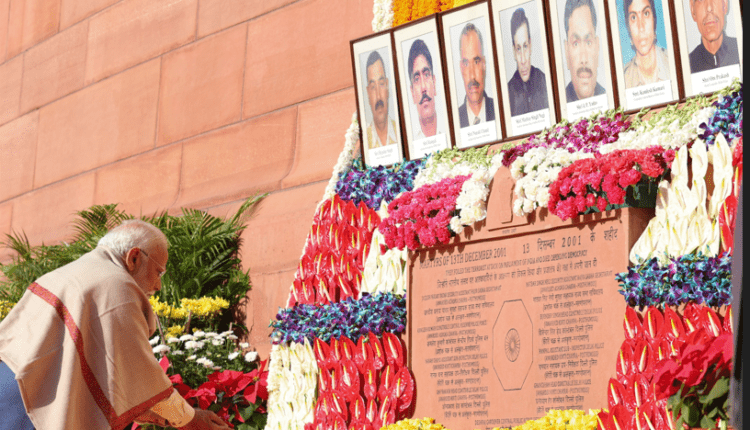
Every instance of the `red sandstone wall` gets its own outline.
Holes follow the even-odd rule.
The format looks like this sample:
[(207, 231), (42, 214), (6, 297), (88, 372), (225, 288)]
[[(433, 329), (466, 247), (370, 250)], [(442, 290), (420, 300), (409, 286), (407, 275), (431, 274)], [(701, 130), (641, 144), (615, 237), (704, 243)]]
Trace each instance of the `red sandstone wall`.
[[(95, 204), (120, 203), (120, 207), (134, 214), (193, 207), (221, 216), (235, 210), (245, 198), (259, 191), (270, 192), (244, 234), (243, 262), (251, 271), (253, 287), (247, 310), (251, 342), (265, 356), (270, 349), (268, 323), (285, 300), (317, 202), (321, 199), (355, 108), (348, 41), (371, 33), (372, 0), (0, 0), (0, 235), (22, 229), (33, 244), (60, 242), (73, 234), (70, 224), (74, 212)], [(9, 252), (0, 249), (0, 261), (8, 260)]]

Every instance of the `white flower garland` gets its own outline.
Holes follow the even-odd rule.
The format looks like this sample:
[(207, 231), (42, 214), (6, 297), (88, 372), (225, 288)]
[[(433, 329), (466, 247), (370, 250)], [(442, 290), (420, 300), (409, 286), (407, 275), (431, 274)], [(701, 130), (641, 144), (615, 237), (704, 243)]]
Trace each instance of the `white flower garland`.
[(393, 9), (392, 0), (374, 0), (373, 5), (373, 13), (372, 28), (375, 33), (385, 30), (392, 27), (393, 19)]
[(577, 152), (571, 153), (567, 150), (558, 148), (550, 149), (543, 147), (535, 147), (526, 152), (523, 156), (518, 157), (510, 166), (511, 175), (516, 181), (514, 192), (517, 198), (513, 201), (513, 214), (523, 216), (532, 212), (539, 207), (547, 207), (550, 198), (549, 187), (557, 178), (561, 170), (578, 160), (586, 158), (594, 158), (592, 153)]
[(268, 414), (265, 430), (304, 430), (305, 424), (313, 422), (317, 388), (318, 367), (312, 347), (306, 339), (304, 344), (294, 343), (288, 346), (274, 345), (271, 349), (267, 389), (269, 393), (267, 404)]
[(351, 167), (353, 161), (359, 148), (359, 125), (356, 110), (352, 116), (352, 121), (345, 134), (345, 144), (343, 149), (338, 158), (337, 163), (333, 169), (332, 175), (324, 192), (324, 196), (319, 205), (334, 196), (336, 192), (336, 188), (340, 175)]

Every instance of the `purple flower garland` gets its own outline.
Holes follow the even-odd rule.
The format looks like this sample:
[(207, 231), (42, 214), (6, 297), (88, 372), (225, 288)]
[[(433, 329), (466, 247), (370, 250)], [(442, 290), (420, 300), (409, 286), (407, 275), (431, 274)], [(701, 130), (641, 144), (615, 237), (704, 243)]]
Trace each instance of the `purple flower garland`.
[(351, 339), (357, 339), (361, 336), (371, 332), (379, 336), (384, 332), (390, 332), (396, 334), (404, 332), (406, 323), (406, 302), (404, 297), (389, 293), (372, 295), (366, 294), (359, 300), (350, 299), (322, 306), (308, 305), (304, 304), (280, 310), (276, 317), (276, 321), (272, 321), (270, 325), (274, 329), (271, 336), (274, 343), (303, 342), (306, 337), (312, 344), (315, 337), (327, 342), (333, 337), (338, 338), (345, 335)]
[(740, 89), (712, 103), (716, 110), (707, 122), (698, 126), (701, 130), (699, 137), (705, 141), (707, 145), (713, 145), (717, 134), (721, 132), (730, 143), (736, 138), (743, 135), (743, 107), (742, 84), (740, 84)]
[(388, 203), (394, 199), (399, 193), (413, 190), (413, 179), (424, 164), (424, 160), (414, 160), (394, 165), (390, 168), (381, 166), (363, 169), (361, 159), (357, 159), (349, 170), (341, 173), (336, 188), (336, 193), (344, 200), (352, 201), (355, 205), (362, 201), (370, 208), (374, 210), (379, 209), (382, 200)]
[(678, 305), (692, 301), (712, 307), (716, 307), (730, 304), (732, 299), (731, 288), (731, 267), (732, 257), (725, 253), (715, 257), (708, 257), (699, 252), (670, 259), (668, 264), (661, 266), (655, 257), (614, 276), (621, 286), (619, 290), (630, 307)]

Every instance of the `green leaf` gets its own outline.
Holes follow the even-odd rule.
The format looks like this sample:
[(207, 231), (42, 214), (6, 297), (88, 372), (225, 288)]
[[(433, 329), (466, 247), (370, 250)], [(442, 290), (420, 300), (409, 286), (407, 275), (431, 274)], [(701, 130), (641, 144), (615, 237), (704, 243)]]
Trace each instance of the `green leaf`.
[(681, 410), (682, 414), (682, 418), (689, 426), (694, 427), (698, 426), (700, 418), (700, 411), (698, 407), (692, 401), (693, 404), (684, 403)]
[(700, 402), (704, 404), (710, 403), (725, 396), (729, 397), (728, 396), (729, 388), (729, 378), (722, 378), (717, 381), (711, 389), (709, 393), (705, 395), (700, 397)]
[(706, 415), (701, 418), (700, 423), (700, 427), (707, 429), (711, 429), (715, 428), (715, 419), (712, 418), (707, 415)]

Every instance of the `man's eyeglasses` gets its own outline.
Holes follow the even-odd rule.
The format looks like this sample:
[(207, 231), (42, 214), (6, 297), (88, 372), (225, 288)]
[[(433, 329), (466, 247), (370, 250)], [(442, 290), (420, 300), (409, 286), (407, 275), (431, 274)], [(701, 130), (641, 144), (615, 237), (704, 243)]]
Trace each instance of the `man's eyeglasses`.
[(157, 263), (153, 258), (149, 256), (147, 252), (141, 248), (141, 252), (149, 259), (160, 269), (158, 273), (158, 277), (161, 278), (166, 272), (166, 268)]

